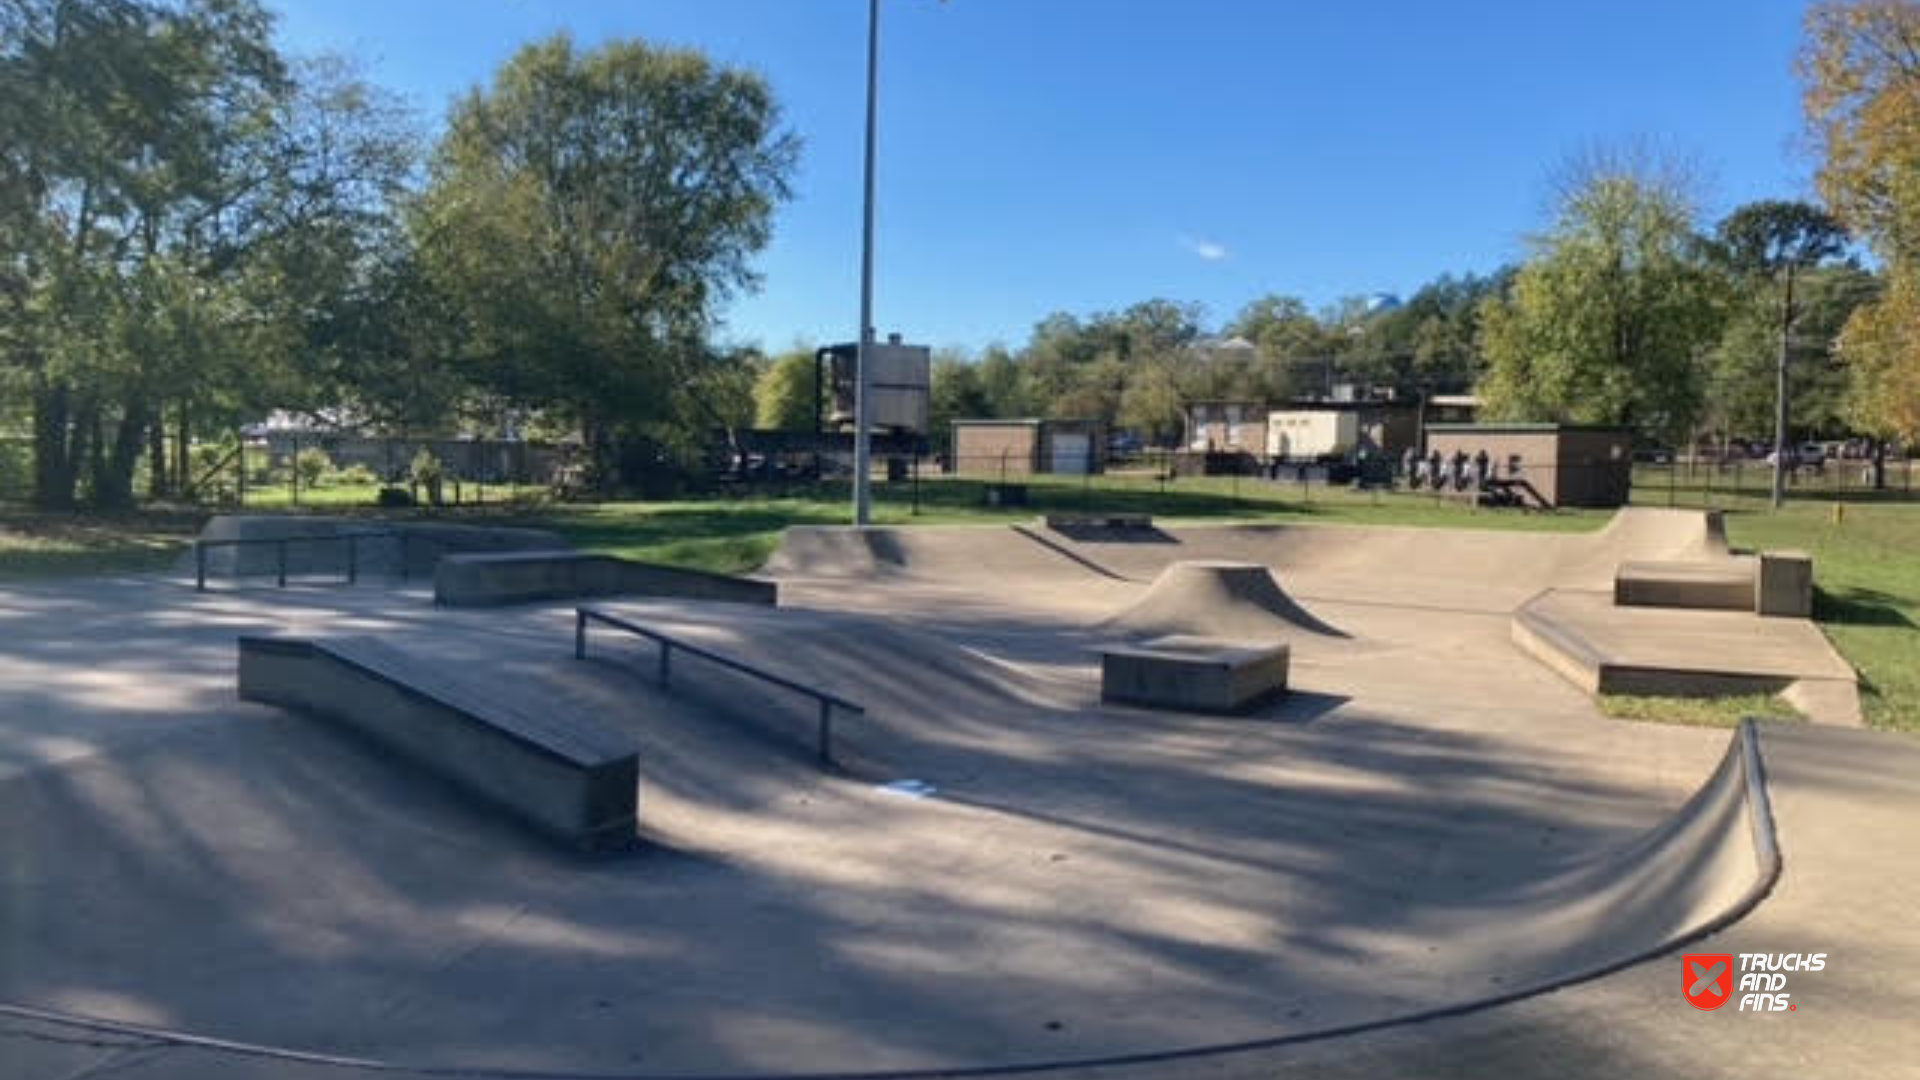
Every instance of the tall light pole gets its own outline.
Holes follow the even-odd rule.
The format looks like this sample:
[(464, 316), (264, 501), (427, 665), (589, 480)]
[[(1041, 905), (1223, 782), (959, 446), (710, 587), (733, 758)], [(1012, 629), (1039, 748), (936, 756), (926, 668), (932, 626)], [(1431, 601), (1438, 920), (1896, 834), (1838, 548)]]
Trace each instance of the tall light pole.
[(867, 56), (867, 81), (860, 319), (856, 358), (853, 485), (853, 522), (856, 527), (870, 524), (870, 419), (871, 373), (869, 363), (874, 334), (872, 313), (878, 53), (880, 0), (869, 0), (869, 32)]

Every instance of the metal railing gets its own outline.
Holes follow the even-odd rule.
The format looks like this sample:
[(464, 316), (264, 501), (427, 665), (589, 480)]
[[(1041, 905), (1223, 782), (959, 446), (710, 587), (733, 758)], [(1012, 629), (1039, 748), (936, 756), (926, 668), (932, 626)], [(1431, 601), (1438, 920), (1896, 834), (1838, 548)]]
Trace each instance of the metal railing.
[(764, 670), (754, 666), (592, 608), (576, 608), (575, 659), (586, 659), (589, 622), (596, 622), (652, 641), (659, 646), (658, 681), (662, 687), (669, 687), (672, 652), (678, 650), (814, 700), (818, 708), (818, 759), (824, 767), (834, 764), (832, 752), (833, 711), (837, 709), (851, 714), (864, 715), (864, 708), (841, 697)]
[[(359, 542), (366, 540), (395, 540), (400, 546), (399, 577), (403, 582), (409, 580), (412, 544), (417, 540), (437, 544), (442, 542), (432, 537), (416, 537), (406, 530), (370, 530), (361, 532), (307, 535), (303, 536), (214, 539), (195, 540), (196, 591), (206, 592), (208, 571), (207, 554), (210, 549), (225, 547), (238, 548), (271, 546), (275, 549), (277, 587), (286, 588), (288, 579), (288, 547), (295, 544), (345, 543), (346, 547), (345, 585), (357, 584), (359, 573)], [(236, 565), (233, 577), (243, 576)]]

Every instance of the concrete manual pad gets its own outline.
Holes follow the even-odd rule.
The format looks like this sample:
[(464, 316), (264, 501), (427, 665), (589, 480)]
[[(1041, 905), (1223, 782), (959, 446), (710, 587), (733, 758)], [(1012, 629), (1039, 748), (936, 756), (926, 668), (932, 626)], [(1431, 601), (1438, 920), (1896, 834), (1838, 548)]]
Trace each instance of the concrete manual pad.
[(1102, 648), (1102, 700), (1158, 708), (1229, 713), (1247, 711), (1285, 691), (1288, 671), (1288, 648), (1284, 643), (1253, 645), (1189, 636), (1167, 636), (1132, 645), (1113, 645)]

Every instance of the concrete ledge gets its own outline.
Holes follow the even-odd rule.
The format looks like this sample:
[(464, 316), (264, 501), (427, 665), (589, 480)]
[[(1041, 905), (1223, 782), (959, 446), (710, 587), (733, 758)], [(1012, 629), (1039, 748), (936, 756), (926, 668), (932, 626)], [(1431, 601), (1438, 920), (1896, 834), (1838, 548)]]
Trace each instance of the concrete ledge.
[(1755, 609), (1760, 615), (1808, 618), (1812, 615), (1813, 566), (1811, 557), (1802, 551), (1776, 551), (1761, 553), (1755, 591)]
[(1137, 646), (1125, 645), (1108, 646), (1102, 650), (1102, 700), (1161, 708), (1208, 712), (1243, 712), (1285, 691), (1289, 668), (1289, 647), (1284, 644), (1249, 646), (1205, 638), (1173, 636), (1154, 639)]
[(658, 596), (775, 606), (779, 587), (773, 582), (632, 561), (604, 555), (555, 550), (547, 551), (449, 555), (439, 560), (434, 572), (435, 602), (445, 606), (494, 606), (542, 600), (621, 595)]
[(1750, 561), (1730, 562), (1660, 562), (1636, 561), (1620, 563), (1614, 579), (1614, 601), (1616, 605), (1717, 610), (1750, 611), (1755, 609), (1757, 566)]
[(1512, 617), (1509, 635), (1516, 646), (1589, 693), (1697, 697), (1782, 693), (1810, 718), (1825, 723), (1854, 726), (1862, 723), (1855, 675), (1817, 628), (1805, 620), (1764, 619), (1751, 612), (1620, 607), (1608, 603), (1607, 594), (1548, 589), (1521, 606)]
[(375, 745), (508, 812), (546, 834), (588, 850), (623, 846), (637, 836), (637, 747), (586, 717), (561, 717), (514, 706), (490, 687), (485, 693), (450, 679), (426, 663), (372, 638), (316, 640), (246, 637), (239, 638), (239, 697), (307, 713), (342, 724)]
[(1093, 529), (1146, 529), (1154, 526), (1151, 514), (1137, 513), (1060, 513), (1045, 515), (1042, 520), (1045, 527), (1058, 531)]

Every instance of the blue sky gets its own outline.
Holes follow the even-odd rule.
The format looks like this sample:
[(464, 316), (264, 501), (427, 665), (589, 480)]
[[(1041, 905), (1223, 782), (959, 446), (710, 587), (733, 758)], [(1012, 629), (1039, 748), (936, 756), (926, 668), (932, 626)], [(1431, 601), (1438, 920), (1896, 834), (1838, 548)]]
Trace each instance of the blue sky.
[[(936, 345), (1018, 344), (1047, 312), (1107, 310), (1155, 296), (1202, 302), (1214, 323), (1270, 291), (1300, 296), (1316, 307), (1356, 293), (1409, 292), (1439, 272), (1486, 271), (1517, 257), (1544, 214), (1544, 177), (1559, 160), (1596, 143), (1646, 139), (1689, 155), (1706, 176), (1709, 213), (1758, 197), (1806, 196), (1809, 186), (1792, 65), (1804, 4), (1784, 0), (957, 0), (884, 0), (876, 304), (878, 328)], [(565, 28), (584, 44), (619, 35), (694, 46), (768, 77), (805, 145), (793, 201), (780, 211), (774, 242), (759, 260), (765, 287), (730, 306), (725, 337), (769, 346), (851, 339), (857, 319), (865, 0), (268, 0), (283, 13), (282, 38), (294, 50), (349, 52), (434, 121), (454, 95), (481, 81), (522, 42)]]

